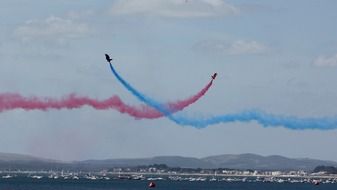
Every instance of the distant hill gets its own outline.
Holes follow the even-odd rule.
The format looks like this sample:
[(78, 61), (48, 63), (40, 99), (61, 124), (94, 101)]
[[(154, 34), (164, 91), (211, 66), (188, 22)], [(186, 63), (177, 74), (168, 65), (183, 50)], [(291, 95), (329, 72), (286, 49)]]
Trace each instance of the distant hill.
[(225, 154), (223, 155), (211, 156), (199, 159), (197, 158), (174, 156), (163, 156), (150, 158), (136, 159), (119, 159), (97, 160), (90, 160), (78, 162), (79, 164), (107, 166), (111, 167), (132, 166), (146, 165), (157, 164), (165, 164), (170, 167), (198, 168), (219, 168), (242, 169), (272, 170), (304, 170), (309, 171), (313, 170), (316, 166), (323, 165), (337, 166), (337, 162), (320, 160), (310, 159), (306, 158), (302, 159), (294, 159), (276, 155), (268, 156), (264, 156), (253, 154), (240, 154), (236, 155), (232, 154)]
[(121, 159), (92, 160), (65, 162), (54, 160), (34, 157), (25, 155), (17, 154), (0, 153), (0, 170), (9, 169), (26, 169), (30, 170), (51, 169), (86, 170), (96, 170), (109, 169), (115, 167), (128, 167), (158, 164), (165, 164), (170, 167), (195, 168), (219, 168), (242, 169), (273, 170), (301, 170), (312, 171), (315, 167), (324, 165), (337, 167), (337, 162), (311, 159), (308, 158), (300, 159), (289, 158), (276, 155), (268, 156), (264, 156), (253, 154), (228, 154), (199, 158), (175, 156), (161, 156), (149, 158)]
[(9, 153), (1, 153), (0, 151), (0, 162), (4, 162), (8, 161), (6, 162), (13, 161), (23, 161), (27, 162), (32, 161), (55, 161), (55, 160), (40, 158), (28, 155), (21, 154)]
[(36, 157), (28, 155), (9, 153), (0, 153), (0, 170), (14, 170), (18, 169), (25, 170), (32, 170), (53, 169), (58, 169), (67, 168), (69, 165), (65, 162), (55, 160)]
[(318, 166), (312, 171), (315, 173), (320, 173), (322, 172), (328, 174), (337, 174), (337, 168), (332, 166)]
[(337, 162), (320, 160), (305, 158), (299, 158), (295, 159), (276, 155), (268, 156), (264, 156), (253, 154), (240, 154), (236, 155), (230, 154), (226, 154), (224, 155), (212, 156), (201, 159), (214, 165), (219, 168), (227, 168), (244, 169), (273, 170), (313, 170), (316, 166), (321, 165), (326, 165), (337, 166)]
[(96, 160), (91, 160), (81, 161), (75, 162), (76, 164), (85, 166), (90, 167), (88, 166), (111, 167), (129, 167), (145, 165), (161, 164), (165, 164), (170, 167), (196, 168), (212, 168), (216, 167), (212, 164), (208, 162), (201, 159), (191, 157), (171, 156), (160, 156), (156, 157), (149, 158), (135, 159), (118, 159)]

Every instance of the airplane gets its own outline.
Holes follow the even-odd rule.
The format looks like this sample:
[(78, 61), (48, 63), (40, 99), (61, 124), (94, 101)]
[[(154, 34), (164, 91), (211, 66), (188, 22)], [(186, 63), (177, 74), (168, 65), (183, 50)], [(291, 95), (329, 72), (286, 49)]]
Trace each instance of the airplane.
[(110, 64), (113, 59), (109, 57), (111, 56), (107, 55), (109, 54), (105, 54), (106, 59)]
[(213, 80), (216, 78), (217, 74), (218, 73), (215, 73), (211, 76)]

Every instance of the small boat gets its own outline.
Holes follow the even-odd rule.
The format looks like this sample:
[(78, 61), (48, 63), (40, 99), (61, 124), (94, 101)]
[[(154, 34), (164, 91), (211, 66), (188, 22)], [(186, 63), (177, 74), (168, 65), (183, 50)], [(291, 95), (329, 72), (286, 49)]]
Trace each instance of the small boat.
[(35, 176), (31, 176), (31, 178), (38, 179), (44, 178), (42, 177), (44, 176), (33, 175)]
[(1, 177), (4, 179), (12, 178), (12, 176), (8, 174), (4, 176)]
[(78, 180), (79, 178), (79, 177), (75, 175), (75, 176), (72, 177), (72, 179)]
[(320, 185), (320, 181), (318, 180), (313, 180), (313, 184), (316, 185)]
[(150, 182), (148, 186), (150, 188), (155, 188), (156, 186), (157, 185), (153, 182)]

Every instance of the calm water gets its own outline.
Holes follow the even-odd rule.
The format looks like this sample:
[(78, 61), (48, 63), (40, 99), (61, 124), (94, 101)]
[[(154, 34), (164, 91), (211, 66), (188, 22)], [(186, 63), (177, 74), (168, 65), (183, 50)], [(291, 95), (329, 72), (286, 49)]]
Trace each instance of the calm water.
[[(89, 180), (85, 179), (75, 180), (68, 180), (42, 179), (20, 178), (13, 178), (11, 179), (0, 179), (0, 189), (3, 190), (140, 190), (149, 189), (147, 186), (149, 182), (145, 180), (144, 181), (130, 180)], [(319, 189), (333, 190), (337, 190), (337, 184), (323, 184), (316, 186), (309, 184), (295, 183), (297, 184), (285, 183), (270, 183), (256, 182), (252, 183), (248, 182), (199, 182), (177, 181), (156, 181), (157, 187), (152, 190), (303, 190), (321, 190)]]

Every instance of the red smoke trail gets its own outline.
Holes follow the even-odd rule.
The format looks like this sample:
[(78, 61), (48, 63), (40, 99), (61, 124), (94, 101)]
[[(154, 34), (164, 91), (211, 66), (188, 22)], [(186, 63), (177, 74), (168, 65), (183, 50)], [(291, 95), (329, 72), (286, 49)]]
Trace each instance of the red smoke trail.
[[(60, 99), (49, 98), (45, 97), (44, 98), (34, 97), (24, 97), (19, 94), (11, 93), (0, 94), (0, 112), (17, 109), (32, 110), (42, 110), (44, 111), (52, 109), (74, 109), (79, 108), (83, 106), (89, 106), (95, 109), (102, 110), (110, 109), (114, 109), (122, 113), (130, 114), (129, 115), (139, 119), (144, 118), (151, 119), (158, 118), (163, 116), (163, 114), (156, 110), (150, 107), (143, 105), (138, 107), (125, 104), (118, 96), (113, 96), (107, 99), (103, 100), (97, 100), (92, 98), (71, 94)], [(173, 113), (181, 110), (200, 99), (209, 89), (213, 85), (211, 80), (204, 88), (195, 95), (185, 100), (182, 100), (165, 104), (163, 105), (168, 107)]]
[[(168, 108), (171, 112), (172, 113), (183, 110), (186, 106), (187, 107), (201, 98), (209, 89), (212, 85), (213, 80), (211, 80), (203, 89), (196, 94), (185, 100), (182, 100), (174, 102), (170, 102), (163, 105), (164, 106)], [(151, 107), (144, 105), (143, 105), (139, 108), (137, 108), (129, 106), (130, 109), (132, 109), (132, 113), (130, 112), (125, 112), (132, 116), (136, 118), (142, 118), (153, 119), (158, 118), (163, 116), (163, 114), (157, 110)], [(126, 106), (128, 105), (123, 104)]]

